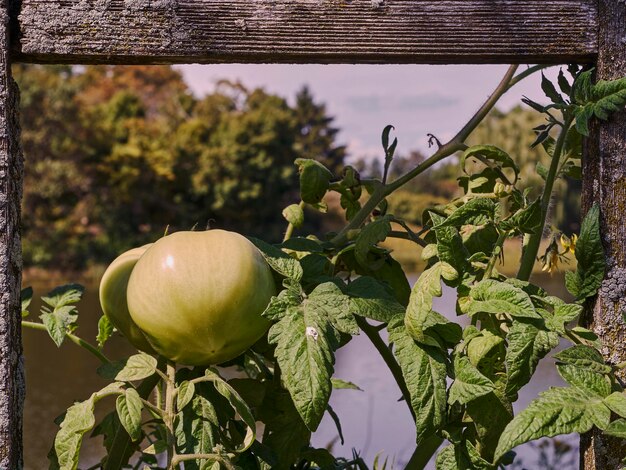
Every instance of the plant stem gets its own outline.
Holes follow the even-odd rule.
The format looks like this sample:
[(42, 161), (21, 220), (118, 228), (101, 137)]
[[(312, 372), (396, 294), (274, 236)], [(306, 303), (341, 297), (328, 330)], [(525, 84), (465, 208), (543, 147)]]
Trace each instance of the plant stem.
[(423, 470), (431, 459), (443, 441), (443, 439), (437, 435), (433, 434), (419, 445), (415, 450), (405, 468), (405, 470)]
[(168, 379), (166, 383), (165, 404), (164, 423), (166, 428), (167, 460), (166, 470), (172, 470), (176, 469), (175, 456), (174, 416), (175, 417), (174, 403), (175, 377), (176, 370), (174, 362), (167, 360), (166, 370)]
[[(88, 342), (77, 336), (71, 333), (66, 333), (66, 337), (68, 338), (77, 345), (85, 349), (94, 355), (104, 364), (110, 363), (110, 360), (96, 347)], [(22, 320), (22, 326), (33, 329), (47, 332), (46, 326), (42, 323), (40, 323)]]
[[(284, 242), (290, 239), (293, 234), (293, 233), (295, 226), (290, 222), (287, 227), (283, 240), (283, 242)], [(300, 209), (302, 209), (303, 210), (305, 205), (304, 201), (300, 201), (299, 205)]]
[(573, 121), (573, 117), (569, 115), (566, 119), (556, 142), (553, 155), (541, 198), (541, 219), (540, 224), (536, 232), (530, 235), (528, 242), (523, 252), (521, 263), (517, 278), (524, 281), (529, 281), (537, 257), (545, 226), (551, 199), (554, 183), (558, 175), (558, 169), (568, 131)]
[(410, 393), (403, 377), (401, 369), (388, 346), (379, 335), (377, 329), (368, 323), (363, 317), (355, 316), (358, 325), (370, 340), (381, 356), (392, 374), (398, 386), (415, 422), (415, 413), (411, 406), (411, 402)]
[(518, 65), (511, 65), (501, 81), (494, 91), (474, 115), (450, 141), (440, 146), (438, 150), (429, 158), (413, 169), (389, 184), (378, 187), (372, 194), (369, 199), (352, 219), (331, 241), (334, 245), (339, 245), (346, 241), (346, 235), (349, 231), (360, 227), (371, 213), (384, 198), (428, 169), (445, 158), (457, 152), (466, 149), (464, 142), (467, 138), (493, 108), (501, 96), (509, 90), (513, 85), (540, 68), (532, 68), (521, 73), (516, 78), (514, 75)]
[(497, 240), (495, 244), (494, 251), (489, 261), (486, 269), (483, 275), (482, 279), (488, 279), (492, 276), (493, 270), (495, 266), (496, 261), (500, 255), (504, 243), (509, 234), (508, 230), (500, 233)]

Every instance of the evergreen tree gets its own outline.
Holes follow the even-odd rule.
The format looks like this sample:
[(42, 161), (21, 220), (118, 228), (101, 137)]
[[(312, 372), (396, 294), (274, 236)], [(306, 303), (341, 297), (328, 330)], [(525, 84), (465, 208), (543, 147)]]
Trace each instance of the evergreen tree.
[(308, 87), (304, 86), (297, 94), (294, 110), (296, 118), (296, 125), (298, 130), (295, 141), (295, 149), (298, 157), (303, 158), (316, 159), (327, 167), (338, 176), (343, 168), (346, 155), (346, 146), (336, 144), (336, 139), (339, 129), (333, 126), (334, 117), (328, 116), (325, 103), (316, 103)]

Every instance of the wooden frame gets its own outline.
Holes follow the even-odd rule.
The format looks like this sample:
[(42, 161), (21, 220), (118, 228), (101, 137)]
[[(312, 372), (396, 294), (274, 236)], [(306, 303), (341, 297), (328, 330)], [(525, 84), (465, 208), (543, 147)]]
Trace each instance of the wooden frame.
[[(22, 469), (21, 427), (24, 384), (21, 351), (19, 294), (21, 279), (20, 232), (20, 205), (22, 190), (22, 157), (19, 144), (18, 91), (11, 78), (10, 62), (57, 63), (204, 63), (227, 62), (374, 63), (538, 63), (597, 62), (597, 77), (608, 79), (626, 75), (626, 2), (622, 0), (0, 0), (0, 269), (0, 469)], [(626, 113), (620, 112), (607, 123), (595, 124), (592, 137), (585, 144), (583, 207), (588, 208), (593, 201), (601, 202), (603, 236), (609, 269), (607, 276), (626, 286)], [(626, 327), (621, 318), (626, 300), (615, 301), (602, 288), (594, 307), (590, 306), (589, 322), (606, 344), (605, 356), (612, 362), (626, 361)], [(625, 453), (619, 442), (603, 441), (599, 435), (591, 434), (584, 438), (581, 465), (588, 469), (613, 469)]]

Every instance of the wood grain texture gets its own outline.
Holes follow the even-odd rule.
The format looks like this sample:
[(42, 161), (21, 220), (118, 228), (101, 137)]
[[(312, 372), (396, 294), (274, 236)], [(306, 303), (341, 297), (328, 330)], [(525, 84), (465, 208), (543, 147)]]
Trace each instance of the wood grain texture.
[[(588, 210), (595, 202), (601, 206), (602, 237), (606, 255), (608, 270), (596, 300), (588, 309), (589, 324), (603, 342), (603, 354), (609, 362), (615, 364), (626, 360), (626, 324), (622, 317), (626, 312), (626, 110), (613, 115), (608, 122), (594, 122), (591, 136), (585, 143), (583, 191), (583, 211)], [(609, 80), (626, 76), (626, 0), (599, 0), (599, 54), (597, 64), (597, 78)], [(600, 432), (594, 430), (581, 438), (581, 470), (611, 470), (621, 468), (620, 462), (626, 455), (626, 441), (602, 436)], [(626, 379), (623, 372), (621, 379)]]
[(597, 50), (597, 0), (21, 0), (22, 8), (19, 17), (20, 43), (15, 45), (15, 55), (21, 61), (67, 63), (188, 63), (192, 62), (369, 63), (562, 63), (570, 61), (592, 62)]
[(24, 395), (24, 377), (21, 338), (21, 318), (20, 297), (21, 275), (20, 208), (22, 191), (23, 171), (22, 155), (19, 140), (19, 93), (16, 85), (12, 78), (9, 60), (9, 25), (8, 0), (0, 0), (0, 469), (21, 469), (23, 465), (22, 452), (22, 414)]

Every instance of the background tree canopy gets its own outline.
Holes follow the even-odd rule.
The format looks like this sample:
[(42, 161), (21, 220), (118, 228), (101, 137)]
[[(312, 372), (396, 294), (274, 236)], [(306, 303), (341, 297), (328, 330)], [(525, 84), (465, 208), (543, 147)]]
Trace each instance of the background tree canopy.
[[(13, 67), (22, 92), (23, 143), (26, 163), (23, 221), (25, 265), (61, 269), (83, 269), (92, 264), (105, 263), (127, 248), (155, 241), (169, 227), (171, 232), (210, 225), (278, 241), (286, 227), (280, 209), (299, 200), (295, 158), (316, 158), (339, 176), (347, 158), (346, 148), (337, 142), (337, 130), (323, 103), (317, 103), (309, 90), (303, 87), (291, 104), (283, 97), (227, 81), (218, 82), (214, 92), (200, 98), (193, 95), (180, 74), (169, 66), (17, 66)], [(543, 182), (531, 179), (536, 162), (549, 163), (542, 148), (529, 149), (535, 137), (528, 129), (542, 119), (529, 109), (515, 108), (508, 113), (494, 112), (476, 131), (472, 141), (486, 142), (502, 147), (519, 161), (525, 186), (540, 188)], [(447, 163), (421, 175), (389, 199), (390, 211), (420, 226), (423, 210), (450, 199), (458, 189), (455, 163)], [(580, 183), (570, 180), (557, 183), (556, 196), (565, 200), (552, 223), (568, 233), (577, 229)], [(400, 175), (424, 158), (420, 152), (410, 151), (395, 158), (390, 178)], [(381, 172), (381, 160), (350, 158), (363, 176), (375, 176)], [(315, 231), (320, 221), (313, 213), (306, 217), (307, 231)]]
[(337, 132), (323, 105), (316, 103), (308, 90), (303, 87), (291, 107), (285, 99), (258, 89), (250, 90), (238, 83), (220, 82), (214, 93), (200, 98), (193, 96), (179, 73), (170, 67), (70, 66), (18, 66), (14, 72), (22, 91), (22, 118), (24, 151), (27, 164), (23, 212), (24, 260), (26, 265), (80, 269), (91, 263), (107, 261), (129, 247), (154, 241), (169, 225), (171, 230), (184, 230), (196, 225), (203, 228), (208, 224), (277, 240), (284, 226), (279, 209), (297, 199), (298, 188), (297, 170), (293, 162), (299, 156), (316, 157), (334, 169), (342, 168), (346, 149), (334, 143)]

